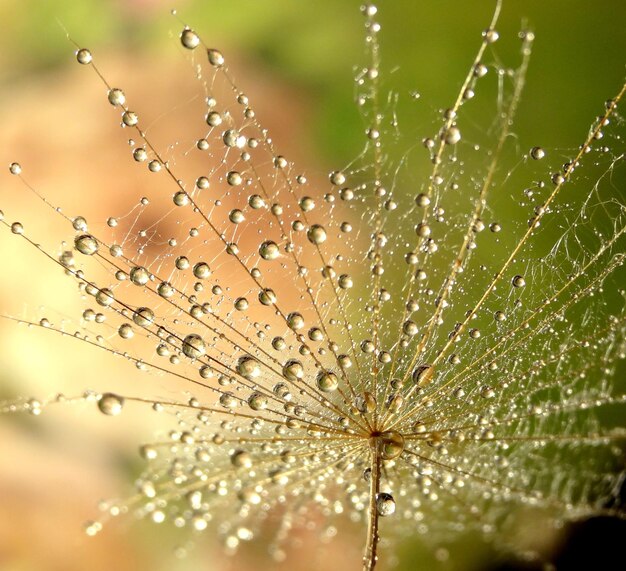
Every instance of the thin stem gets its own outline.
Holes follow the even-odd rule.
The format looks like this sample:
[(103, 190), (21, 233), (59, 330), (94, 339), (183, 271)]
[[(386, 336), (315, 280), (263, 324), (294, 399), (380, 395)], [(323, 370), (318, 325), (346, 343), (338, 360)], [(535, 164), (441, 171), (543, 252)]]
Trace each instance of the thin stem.
[(377, 552), (379, 537), (378, 527), (379, 517), (377, 501), (380, 490), (381, 462), (380, 447), (380, 440), (377, 436), (370, 439), (371, 456), (370, 469), (370, 483), (368, 517), (368, 527), (363, 562), (363, 571), (374, 571), (378, 557)]

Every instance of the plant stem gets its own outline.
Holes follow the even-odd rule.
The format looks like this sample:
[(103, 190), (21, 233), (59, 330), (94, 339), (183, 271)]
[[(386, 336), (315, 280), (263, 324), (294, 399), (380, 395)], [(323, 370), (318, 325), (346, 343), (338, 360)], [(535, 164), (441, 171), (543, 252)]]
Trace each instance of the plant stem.
[(371, 468), (368, 516), (368, 525), (366, 542), (363, 563), (363, 571), (374, 571), (378, 557), (377, 552), (379, 537), (378, 525), (379, 523), (379, 517), (377, 505), (377, 500), (380, 489), (381, 457), (380, 452), (380, 440), (377, 436), (370, 439), (371, 455), (370, 470)]

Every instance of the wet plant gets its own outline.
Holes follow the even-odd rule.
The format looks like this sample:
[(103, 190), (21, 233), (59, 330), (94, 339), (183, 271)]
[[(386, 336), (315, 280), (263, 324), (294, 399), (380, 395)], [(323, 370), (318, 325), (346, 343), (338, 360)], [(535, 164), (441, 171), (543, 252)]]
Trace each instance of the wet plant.
[[(383, 90), (376, 7), (364, 5), (367, 63), (356, 74), (356, 102), (363, 119), (366, 146), (354, 161), (331, 172), (325, 181), (313, 181), (276, 146), (223, 54), (184, 24), (179, 38), (196, 71), (202, 95), (190, 101), (198, 123), (185, 126), (176, 142), (160, 140), (157, 127), (107, 74), (89, 50), (76, 45), (76, 62), (94, 72), (130, 139), (129, 159), (156, 180), (127, 212), (107, 215), (97, 224), (46, 201), (17, 160), (8, 170), (66, 222), (71, 237), (58, 249), (39, 245), (40, 237), (1, 215), (5, 228), (29, 244), (77, 286), (84, 302), (79, 331), (46, 316), (37, 321), (6, 317), (119, 358), (172, 387), (171, 398), (156, 398), (147, 391), (100, 392), (7, 402), (3, 411), (40, 413), (52, 405), (85, 401), (109, 417), (131, 413), (132, 407), (152, 407), (172, 429), (162, 438), (139, 447), (146, 466), (133, 497), (104, 504), (102, 516), (86, 525), (87, 534), (96, 535), (108, 518), (127, 512), (196, 531), (217, 530), (229, 551), (255, 536), (273, 512), (280, 514), (276, 539), (268, 548), (278, 560), (290, 528), (319, 516), (326, 526), (347, 517), (364, 525), (364, 571), (376, 568), (381, 540), (418, 535), (434, 545), (472, 528), (502, 548), (520, 550), (510, 538), (521, 521), (533, 518), (549, 528), (594, 514), (621, 515), (616, 499), (624, 474), (624, 392), (614, 375), (626, 351), (624, 300), (624, 128), (618, 110), (626, 85), (605, 102), (566, 159), (539, 145), (519, 150), (513, 131), (535, 34), (521, 31), (519, 62), (511, 69), (490, 55), (498, 38), (499, 2), (456, 97), (445, 107), (429, 135), (407, 141), (397, 122), (397, 96)], [(497, 76), (496, 96), (486, 124), (477, 125), (476, 101), (490, 76)]]

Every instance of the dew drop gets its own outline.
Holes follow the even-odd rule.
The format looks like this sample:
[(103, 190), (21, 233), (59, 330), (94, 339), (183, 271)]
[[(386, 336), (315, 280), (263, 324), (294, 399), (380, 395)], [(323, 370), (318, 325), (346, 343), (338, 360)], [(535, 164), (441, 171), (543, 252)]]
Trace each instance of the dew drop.
[(260, 393), (256, 392), (251, 394), (247, 401), (250, 408), (255, 411), (258, 411), (266, 409), (268, 405), (268, 400), (266, 396)]
[(146, 268), (139, 266), (131, 268), (129, 275), (130, 279), (132, 283), (138, 286), (142, 286), (146, 284), (149, 280), (150, 275)]
[(340, 186), (342, 185), (346, 182), (346, 178), (343, 172), (339, 171), (333, 171), (335, 172), (330, 173), (329, 178), (331, 183), (336, 186)]
[(245, 356), (240, 358), (237, 364), (237, 372), (243, 377), (251, 380), (259, 377), (261, 373), (261, 369), (259, 363), (254, 357)]
[(122, 106), (126, 102), (126, 98), (124, 92), (119, 88), (113, 88), (109, 90), (107, 95), (109, 103), (114, 106)]
[(526, 284), (524, 277), (520, 275), (517, 275), (513, 277), (512, 282), (513, 287), (520, 288), (525, 286)]
[(91, 235), (87, 234), (76, 236), (74, 241), (76, 249), (80, 252), (85, 255), (94, 255), (98, 250), (98, 243), (96, 239)]
[(307, 237), (310, 242), (314, 244), (318, 245), (326, 241), (327, 237), (326, 231), (325, 231), (324, 227), (318, 224), (313, 224), (310, 228), (307, 233)]
[(338, 377), (334, 373), (330, 372), (323, 371), (318, 374), (317, 379), (317, 386), (320, 391), (325, 392), (333, 392), (337, 390), (339, 383)]
[(122, 120), (123, 124), (129, 127), (131, 127), (137, 125), (138, 121), (138, 117), (136, 113), (132, 111), (125, 111), (122, 115)]
[(103, 393), (97, 403), (99, 409), (103, 414), (111, 416), (115, 416), (119, 415), (122, 411), (124, 404), (124, 398), (120, 396), (113, 393)]
[(92, 62), (93, 58), (91, 53), (88, 49), (82, 48), (83, 49), (79, 49), (76, 53), (76, 58), (78, 62), (79, 63), (85, 65), (89, 64)]
[(392, 430), (384, 432), (378, 437), (379, 441), (381, 457), (386, 460), (397, 458), (404, 451), (405, 441), (404, 437), (397, 431)]
[(195, 264), (193, 268), (193, 273), (196, 278), (201, 279), (207, 279), (212, 273), (209, 266), (206, 262), (200, 262)]
[(184, 338), (182, 346), (183, 354), (192, 359), (196, 359), (200, 358), (206, 354), (206, 346), (204, 341), (202, 337), (196, 334), (189, 334)]
[(379, 516), (384, 517), (392, 515), (395, 511), (396, 506), (395, 501), (392, 495), (387, 493), (378, 493), (376, 497), (376, 505), (377, 511)]
[(146, 307), (139, 307), (134, 311), (132, 319), (134, 323), (140, 326), (145, 327), (149, 326), (154, 322), (155, 316), (154, 312), (150, 308)]
[(9, 169), (10, 173), (14, 175), (18, 175), (22, 172), (22, 168), (20, 164), (16, 162), (12, 162), (9, 167)]
[(265, 241), (260, 245), (259, 249), (259, 253), (263, 259), (268, 260), (274, 260), (279, 256), (280, 252), (278, 245), (272, 241)]
[(188, 49), (195, 49), (200, 43), (200, 39), (198, 35), (192, 30), (188, 28), (184, 28), (180, 35), (181, 44)]
[(249, 469), (253, 467), (252, 459), (249, 453), (243, 450), (236, 450), (231, 456), (231, 462), (235, 467)]
[(534, 146), (530, 151), (530, 154), (531, 158), (535, 160), (539, 160), (544, 158), (546, 153), (545, 153), (544, 149), (538, 146)]
[(208, 49), (207, 51), (208, 59), (210, 64), (216, 67), (220, 67), (224, 65), (225, 61), (223, 54), (219, 50), (215, 49)]

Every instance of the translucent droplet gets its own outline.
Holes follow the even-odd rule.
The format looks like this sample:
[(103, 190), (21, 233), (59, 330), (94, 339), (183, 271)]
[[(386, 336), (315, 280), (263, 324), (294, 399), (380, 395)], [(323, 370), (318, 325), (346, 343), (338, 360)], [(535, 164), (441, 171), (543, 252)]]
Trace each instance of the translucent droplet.
[(10, 164), (9, 169), (10, 173), (14, 175), (19, 175), (22, 171), (21, 165), (16, 162), (14, 162)]
[(353, 282), (352, 277), (347, 274), (343, 274), (339, 277), (338, 282), (338, 284), (340, 288), (345, 289), (349, 289), (353, 287)]
[(145, 285), (149, 281), (150, 275), (146, 268), (140, 266), (136, 266), (131, 269), (129, 275), (131, 282), (136, 285), (141, 286)]
[(108, 307), (112, 305), (115, 301), (113, 293), (110, 289), (106, 288), (101, 288), (96, 294), (95, 298), (97, 303), (104, 307)]
[(356, 409), (363, 413), (371, 413), (375, 411), (376, 407), (376, 400), (373, 394), (367, 391), (362, 393), (356, 397), (354, 402)]
[(193, 49), (197, 47), (200, 43), (200, 39), (198, 35), (192, 30), (188, 28), (184, 28), (180, 35), (181, 44), (188, 49)]
[(326, 241), (327, 237), (326, 231), (325, 231), (324, 227), (318, 224), (313, 224), (310, 228), (307, 233), (307, 237), (310, 242), (314, 244), (318, 245)]
[(257, 411), (266, 409), (268, 405), (268, 400), (266, 396), (260, 393), (256, 392), (251, 394), (247, 401), (250, 408), (253, 410)]
[(121, 89), (117, 88), (113, 88), (109, 90), (107, 95), (109, 103), (114, 106), (121, 106), (126, 102), (126, 98), (124, 93)]
[(94, 255), (98, 250), (98, 243), (96, 239), (91, 235), (87, 234), (76, 236), (74, 241), (76, 249), (80, 252), (85, 255)]
[(19, 235), (23, 234), (24, 229), (22, 223), (18, 222), (15, 222), (11, 224), (11, 233)]
[(393, 430), (384, 432), (379, 437), (380, 449), (381, 457), (387, 460), (396, 458), (401, 455), (404, 450), (405, 442), (405, 438), (398, 432)]
[(539, 160), (545, 157), (545, 152), (543, 148), (536, 146), (530, 150), (530, 154), (531, 158), (535, 160)]
[(213, 111), (209, 113), (208, 112), (206, 119), (206, 121), (208, 125), (213, 127), (218, 126), (222, 123), (222, 117), (219, 112)]
[(122, 411), (124, 404), (124, 398), (118, 395), (111, 393), (103, 393), (98, 401), (98, 407), (101, 412), (106, 415), (113, 416), (119, 415)]
[(88, 49), (82, 48), (83, 49), (79, 49), (76, 53), (76, 58), (78, 62), (79, 63), (84, 65), (89, 64), (92, 62), (93, 58), (91, 53)]
[(131, 325), (127, 323), (123, 323), (118, 329), (118, 334), (121, 338), (126, 339), (131, 339), (134, 335), (134, 331)]
[(231, 186), (238, 186), (242, 184), (243, 180), (243, 179), (240, 173), (236, 171), (231, 171), (227, 173), (227, 178), (226, 176), (227, 183)]
[(443, 139), (445, 143), (449, 145), (453, 145), (457, 143), (461, 140), (461, 134), (459, 129), (454, 124), (447, 129), (443, 135)]
[(287, 323), (289, 327), (293, 330), (299, 330), (303, 328), (305, 324), (305, 320), (301, 314), (297, 312), (293, 312), (287, 315)]
[(134, 323), (140, 326), (145, 327), (149, 326), (154, 322), (155, 316), (154, 312), (150, 308), (146, 307), (139, 307), (134, 311), (132, 319)]
[(395, 511), (396, 506), (395, 501), (392, 495), (387, 493), (378, 493), (376, 497), (376, 505), (377, 511), (379, 516), (384, 517), (392, 515)]
[(249, 356), (245, 356), (240, 358), (237, 364), (237, 372), (242, 376), (248, 379), (253, 379), (259, 377), (261, 373), (261, 369), (259, 363), (255, 358)]
[(524, 277), (520, 275), (516, 275), (512, 280), (512, 285), (517, 288), (525, 287), (526, 283)]
[(325, 371), (321, 371), (317, 377), (317, 387), (323, 392), (332, 392), (336, 391), (339, 385), (339, 379), (334, 373)]
[(200, 262), (195, 264), (193, 268), (193, 273), (196, 278), (201, 279), (207, 279), (212, 273), (209, 266), (206, 262)]
[(196, 334), (190, 334), (185, 337), (183, 341), (182, 348), (183, 353), (188, 357), (192, 359), (196, 359), (200, 358), (206, 354), (206, 346), (204, 341), (202, 337)]
[(236, 450), (231, 456), (231, 462), (235, 467), (249, 469), (253, 467), (252, 459), (249, 453), (243, 450)]
[(346, 182), (346, 178), (344, 174), (340, 171), (335, 171), (331, 173), (330, 172), (329, 178), (331, 183), (336, 186), (340, 186), (344, 184)]
[(294, 359), (289, 359), (283, 367), (283, 374), (286, 379), (293, 382), (303, 378), (304, 376), (304, 368), (301, 362)]
[(259, 249), (259, 253), (263, 259), (268, 260), (274, 260), (279, 256), (280, 252), (278, 245), (272, 241), (265, 241), (260, 245)]
[(225, 62), (223, 54), (219, 50), (215, 49), (208, 49), (207, 52), (209, 63), (214, 66), (219, 67), (223, 66)]
[(431, 229), (429, 225), (425, 223), (419, 223), (415, 228), (416, 235), (422, 238), (426, 238), (430, 236), (431, 234)]
[(132, 111), (125, 111), (122, 115), (122, 120), (123, 124), (129, 127), (131, 127), (137, 125), (138, 121), (138, 117), (136, 113)]
[(269, 306), (275, 304), (277, 300), (277, 297), (275, 293), (272, 289), (266, 288), (260, 292), (258, 297), (259, 301), (262, 305)]
[(233, 409), (237, 407), (238, 402), (236, 398), (230, 392), (226, 392), (221, 395), (219, 399), (219, 403), (224, 407), (229, 409)]
[(412, 375), (413, 380), (418, 386), (423, 386), (429, 383), (432, 378), (432, 366), (424, 364), (420, 366), (415, 369)]

